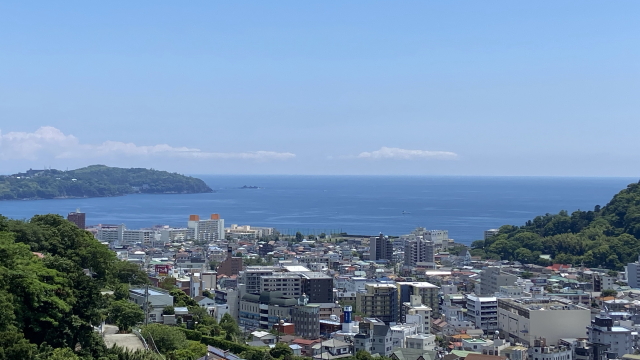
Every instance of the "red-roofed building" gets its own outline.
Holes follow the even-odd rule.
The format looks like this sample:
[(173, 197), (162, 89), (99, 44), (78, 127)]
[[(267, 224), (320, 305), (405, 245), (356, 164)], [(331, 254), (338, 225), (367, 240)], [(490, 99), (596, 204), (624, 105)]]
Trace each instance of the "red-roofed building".
[(312, 356), (313, 354), (313, 348), (312, 350), (313, 345), (318, 344), (316, 343), (320, 343), (323, 341), (320, 339), (314, 339), (310, 340), (306, 339), (298, 338), (292, 341), (292, 344), (296, 344), (302, 347), (301, 354), (304, 356)]
[(567, 270), (571, 268), (572, 267), (569, 263), (569, 265), (561, 264), (554, 264), (545, 268), (547, 269), (557, 271)]

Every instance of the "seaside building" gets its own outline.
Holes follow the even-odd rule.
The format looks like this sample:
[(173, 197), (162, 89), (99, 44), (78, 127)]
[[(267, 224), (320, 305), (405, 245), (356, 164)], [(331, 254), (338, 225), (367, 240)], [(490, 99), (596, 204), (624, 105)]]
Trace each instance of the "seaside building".
[(74, 212), (70, 212), (67, 216), (67, 220), (75, 224), (78, 228), (83, 229), (87, 228), (86, 227), (86, 214), (79, 211), (79, 209)]
[(251, 238), (258, 239), (267, 236), (273, 235), (275, 231), (275, 228), (261, 227), (253, 227), (249, 225), (244, 225), (240, 226), (236, 224), (232, 224), (229, 228), (224, 229), (225, 234), (235, 236), (233, 237), (247, 238)]
[(160, 237), (160, 241), (164, 243), (173, 242), (182, 242), (194, 239), (194, 229), (184, 228), (170, 228), (169, 226), (165, 226), (159, 230)]
[(194, 239), (200, 241), (212, 241), (225, 239), (224, 228), (224, 220), (220, 218), (220, 214), (212, 214), (209, 219), (201, 220), (198, 215), (190, 215), (187, 228), (193, 229)]
[(423, 235), (425, 240), (433, 242), (436, 248), (447, 248), (452, 241), (453, 240), (449, 239), (448, 230), (425, 230)]
[(486, 240), (498, 234), (499, 230), (500, 229), (488, 229), (490, 230), (485, 230), (483, 235), (484, 235), (483, 239)]

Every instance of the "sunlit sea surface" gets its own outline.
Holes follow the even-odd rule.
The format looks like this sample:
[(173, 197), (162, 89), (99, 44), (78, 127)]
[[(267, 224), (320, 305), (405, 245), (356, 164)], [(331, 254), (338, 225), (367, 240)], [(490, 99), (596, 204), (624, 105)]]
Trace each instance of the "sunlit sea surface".
[[(472, 177), (322, 176), (208, 176), (199, 176), (217, 192), (204, 194), (172, 195), (135, 195), (107, 198), (65, 199), (22, 201), (0, 201), (0, 214), (12, 218), (29, 218), (35, 214), (50, 213), (66, 214), (77, 209), (87, 213), (87, 224), (123, 224), (132, 229), (162, 224), (184, 228), (190, 214), (208, 215), (212, 213), (220, 213), (227, 227), (231, 224), (275, 227), (283, 233), (329, 233), (346, 232), (350, 234), (374, 235), (381, 233), (393, 235), (405, 234), (417, 227), (448, 230), (450, 237), (461, 243), (467, 243), (482, 238), (484, 230), (507, 224), (520, 225), (538, 215), (566, 210), (590, 210), (596, 205), (604, 205), (619, 191), (638, 179), (628, 178)], [(243, 185), (260, 187), (258, 189), (241, 189)]]

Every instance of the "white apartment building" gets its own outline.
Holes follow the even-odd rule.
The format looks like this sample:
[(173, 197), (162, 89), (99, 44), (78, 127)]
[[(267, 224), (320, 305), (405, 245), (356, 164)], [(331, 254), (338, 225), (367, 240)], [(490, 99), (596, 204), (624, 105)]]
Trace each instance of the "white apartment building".
[(485, 230), (483, 236), (484, 234), (483, 239), (486, 240), (498, 234), (499, 230), (500, 229), (488, 229), (490, 230)]
[(480, 297), (473, 294), (466, 294), (467, 304), (467, 317), (473, 322), (477, 328), (484, 330), (486, 332), (492, 332), (498, 329), (498, 301), (496, 297)]
[(119, 225), (99, 225), (96, 235), (97, 240), (103, 242), (107, 242), (111, 244), (118, 244), (122, 237), (121, 235), (125, 228), (124, 224)]
[(633, 354), (634, 352), (633, 346), (632, 331), (624, 327), (616, 325), (613, 319), (603, 315), (598, 315), (591, 321), (591, 325), (587, 327), (587, 333), (590, 343), (602, 344), (609, 345), (608, 353), (612, 353), (616, 355), (616, 358), (622, 358), (623, 355), (628, 354)]
[(97, 239), (102, 242), (107, 242), (114, 245), (132, 245), (138, 243), (145, 245), (152, 245), (155, 240), (155, 231), (148, 229), (133, 230), (127, 229), (123, 223), (119, 225), (103, 225), (99, 226), (96, 235)]
[(160, 236), (160, 240), (164, 243), (173, 242), (182, 242), (194, 239), (194, 229), (186, 228), (171, 228), (167, 226), (162, 228), (159, 232)]
[(498, 322), (500, 331), (512, 342), (519, 342), (529, 346), (533, 344), (534, 339), (545, 338), (548, 343), (555, 344), (562, 338), (580, 338), (585, 336), (585, 330), (590, 324), (591, 315), (588, 308), (561, 300), (546, 298), (501, 299), (501, 297), (498, 301)]
[(405, 343), (405, 348), (414, 349), (420, 349), (424, 351), (429, 351), (434, 350), (435, 346), (435, 342), (436, 336), (432, 334), (417, 334), (413, 335), (406, 336)]
[(436, 246), (440, 245), (441, 246), (444, 244), (448, 244), (449, 240), (448, 230), (426, 230), (423, 234), (425, 240), (433, 242)]
[(407, 324), (417, 324), (417, 332), (423, 334), (429, 334), (431, 330), (431, 317), (432, 309), (429, 307), (422, 304), (420, 295), (411, 295), (409, 303), (402, 303), (403, 309), (404, 317), (403, 321)]
[(155, 241), (155, 231), (146, 229), (134, 230), (125, 229), (122, 233), (122, 237), (119, 244), (125, 245), (123, 244), (132, 245), (138, 243), (145, 245), (152, 245)]
[(209, 219), (201, 220), (198, 215), (190, 215), (187, 227), (188, 228), (193, 230), (195, 240), (202, 241), (212, 241), (225, 239), (224, 226), (224, 220), (220, 218), (220, 214), (212, 214)]
[(274, 228), (260, 227), (253, 227), (249, 225), (244, 225), (240, 226), (236, 224), (233, 224), (229, 227), (224, 229), (225, 234), (233, 235), (258, 239), (267, 236), (274, 235)]
[(390, 326), (391, 333), (392, 337), (392, 344), (393, 348), (401, 347), (405, 347), (405, 340), (408, 336), (418, 334), (418, 324), (397, 324), (399, 325)]

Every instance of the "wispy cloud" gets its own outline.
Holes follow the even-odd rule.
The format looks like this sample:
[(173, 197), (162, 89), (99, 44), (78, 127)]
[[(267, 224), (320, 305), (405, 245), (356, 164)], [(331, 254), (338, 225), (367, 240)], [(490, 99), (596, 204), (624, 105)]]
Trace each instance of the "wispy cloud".
[(457, 154), (453, 152), (443, 151), (414, 150), (398, 148), (382, 147), (378, 150), (367, 152), (362, 152), (355, 158), (366, 159), (371, 159), (375, 160), (382, 159), (404, 159), (408, 160), (415, 159), (429, 159), (452, 160), (458, 158)]
[(295, 154), (287, 152), (259, 151), (243, 152), (207, 152), (196, 148), (180, 147), (174, 147), (167, 144), (161, 144), (148, 146), (116, 141), (106, 141), (100, 144), (83, 144), (75, 136), (65, 134), (55, 127), (45, 126), (31, 133), (23, 132), (11, 132), (4, 134), (0, 133), (0, 159), (17, 159), (36, 160), (45, 154), (57, 158), (96, 158), (110, 156), (126, 156), (130, 157), (161, 156), (196, 159), (244, 159), (265, 161), (270, 160), (284, 160), (294, 158)]

